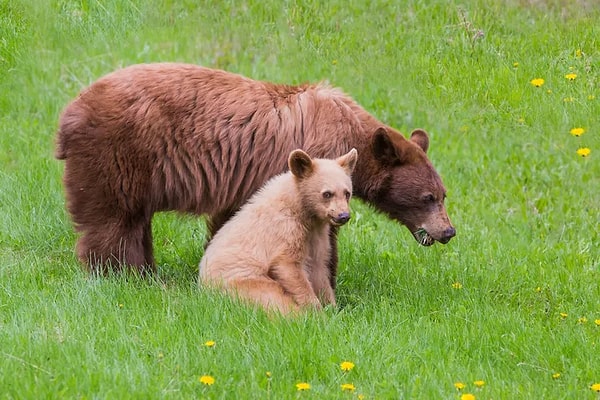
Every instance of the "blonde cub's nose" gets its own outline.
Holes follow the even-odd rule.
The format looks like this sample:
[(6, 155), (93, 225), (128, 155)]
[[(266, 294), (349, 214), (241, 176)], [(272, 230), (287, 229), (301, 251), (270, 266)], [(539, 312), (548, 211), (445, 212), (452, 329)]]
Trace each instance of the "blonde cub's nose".
[(350, 212), (341, 212), (343, 213), (339, 213), (334, 219), (335, 223), (342, 225), (348, 222), (350, 218)]

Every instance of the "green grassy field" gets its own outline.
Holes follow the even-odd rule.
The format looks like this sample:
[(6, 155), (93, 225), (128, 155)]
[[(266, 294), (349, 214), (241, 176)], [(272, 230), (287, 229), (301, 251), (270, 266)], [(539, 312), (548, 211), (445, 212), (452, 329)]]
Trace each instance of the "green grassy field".
[[(0, 0), (0, 398), (61, 398), (414, 399), (503, 399), (598, 399), (591, 385), (600, 382), (600, 134), (600, 8), (594, 0), (419, 1), (280, 1)], [(143, 280), (125, 276), (93, 279), (82, 270), (73, 253), (76, 237), (65, 209), (61, 179), (63, 164), (53, 158), (53, 142), (60, 110), (84, 87), (110, 71), (136, 62), (179, 61), (220, 68), (255, 78), (288, 83), (327, 80), (345, 90), (375, 116), (406, 133), (419, 126), (431, 133), (430, 157), (448, 187), (448, 212), (459, 233), (447, 246), (420, 247), (406, 229), (353, 200), (354, 218), (340, 234), (339, 308), (287, 320), (271, 317), (196, 286), (196, 277), (206, 235), (204, 219), (165, 213), (154, 219), (155, 254), (160, 267), (157, 279)], [(203, 375), (215, 378), (211, 386), (199, 381)], [(345, 360), (356, 366), (348, 372), (340, 368)], [(592, 150), (586, 158), (576, 153), (582, 147)], [(572, 128), (584, 128), (582, 136), (571, 135)], [(298, 391), (297, 383), (309, 383), (309, 390)], [(544, 79), (539, 88), (530, 81)]]

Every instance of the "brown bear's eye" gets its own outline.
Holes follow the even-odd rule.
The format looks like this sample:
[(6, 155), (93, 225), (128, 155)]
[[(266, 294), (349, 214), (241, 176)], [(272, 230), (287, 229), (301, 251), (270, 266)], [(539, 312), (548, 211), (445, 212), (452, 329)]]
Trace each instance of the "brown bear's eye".
[(324, 199), (328, 199), (332, 198), (333, 195), (332, 192), (328, 191), (324, 191), (326, 192), (323, 192), (323, 197)]
[(347, 201), (350, 199), (351, 195), (352, 194), (348, 191), (345, 192), (345, 197)]
[(424, 195), (424, 200), (425, 202), (429, 202), (430, 203), (435, 202), (435, 198), (433, 194), (429, 194), (425, 196)]

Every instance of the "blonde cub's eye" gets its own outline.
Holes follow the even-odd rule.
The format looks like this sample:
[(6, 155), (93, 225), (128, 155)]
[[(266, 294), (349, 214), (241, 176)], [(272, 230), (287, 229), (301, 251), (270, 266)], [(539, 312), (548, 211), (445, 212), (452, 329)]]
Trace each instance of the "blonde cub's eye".
[(322, 195), (324, 199), (329, 199), (333, 197), (333, 193), (329, 191), (324, 191)]
[(351, 193), (347, 191), (346, 190), (345, 195), (346, 200), (349, 200), (351, 196)]

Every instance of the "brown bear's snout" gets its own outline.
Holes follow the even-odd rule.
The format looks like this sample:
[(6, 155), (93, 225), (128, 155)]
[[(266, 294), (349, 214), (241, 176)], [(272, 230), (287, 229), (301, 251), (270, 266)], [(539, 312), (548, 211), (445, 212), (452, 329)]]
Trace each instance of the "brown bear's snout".
[(337, 225), (342, 225), (346, 223), (350, 220), (350, 213), (348, 212), (343, 212), (341, 213), (340, 213), (335, 217), (332, 218), (333, 222)]
[(442, 235), (438, 241), (444, 244), (448, 243), (452, 237), (453, 238), (456, 234), (456, 229), (453, 227), (451, 226), (445, 230), (442, 234)]

